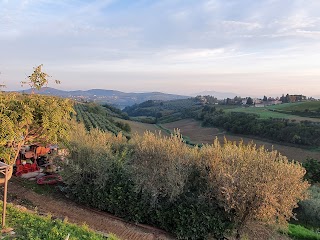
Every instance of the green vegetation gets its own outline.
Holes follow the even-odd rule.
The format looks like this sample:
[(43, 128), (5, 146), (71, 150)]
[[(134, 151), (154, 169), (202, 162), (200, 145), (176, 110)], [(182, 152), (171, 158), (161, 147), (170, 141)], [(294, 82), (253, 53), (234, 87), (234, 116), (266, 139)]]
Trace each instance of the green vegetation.
[(252, 145), (225, 143), (222, 147), (217, 141), (212, 145), (206, 145), (201, 148), (192, 148), (184, 144), (178, 133), (168, 138), (162, 137), (148, 132), (143, 136), (134, 135), (129, 142), (122, 135), (117, 136), (94, 129), (88, 132), (80, 124), (72, 134), (70, 144), (70, 164), (64, 166), (65, 191), (71, 196), (78, 201), (136, 222), (140, 222), (154, 225), (176, 234), (177, 237), (185, 239), (205, 239), (209, 234), (219, 239), (235, 228), (240, 239), (242, 232), (243, 225), (252, 220), (284, 224), (292, 215), (292, 210), (299, 200), (305, 199), (305, 193), (308, 183), (302, 179), (306, 171), (297, 163), (292, 163), (282, 156), (278, 156), (276, 152), (268, 152), (262, 148), (257, 149)]
[(122, 131), (125, 136), (129, 137), (131, 129), (129, 124), (120, 122), (114, 121), (112, 117), (119, 117), (123, 116), (116, 112), (110, 111), (116, 109), (112, 107), (107, 108), (106, 105), (103, 107), (94, 103), (90, 103), (86, 104), (79, 103), (75, 104), (74, 108), (77, 114), (76, 118), (78, 122), (83, 122), (88, 130), (93, 128), (97, 128), (104, 131), (108, 131), (117, 134)]
[(299, 225), (289, 224), (289, 226), (287, 234), (294, 239), (299, 240), (320, 240), (320, 234), (313, 231), (304, 227)]
[(303, 165), (307, 172), (306, 177), (310, 182), (314, 183), (319, 182), (320, 184), (320, 161), (315, 159), (310, 158), (309, 157)]
[(147, 123), (163, 123), (170, 122), (182, 119), (188, 117), (191, 115), (194, 117), (197, 115), (197, 111), (202, 107), (200, 100), (197, 98), (188, 98), (190, 99), (185, 99), (166, 101), (160, 101), (150, 100), (137, 105), (138, 104), (128, 107), (126, 107), (123, 111), (127, 113), (131, 117), (139, 117), (143, 116), (148, 117), (153, 117), (155, 121)]
[(274, 105), (268, 107), (269, 109), (273, 109), (286, 111), (290, 112), (291, 111), (305, 111), (305, 109), (309, 109), (311, 111), (318, 111), (320, 107), (320, 101), (307, 101), (305, 102), (286, 103), (282, 104)]
[(26, 143), (34, 143), (36, 142), (46, 144), (50, 143), (65, 142), (68, 137), (68, 133), (71, 127), (70, 121), (73, 110), (71, 100), (55, 97), (32, 94), (28, 95), (16, 93), (0, 93), (0, 158), (5, 160), (6, 163), (13, 164), (19, 153), (21, 146)]
[(272, 109), (261, 107), (239, 107), (235, 108), (228, 109), (224, 112), (239, 112), (243, 113), (256, 114), (262, 119), (268, 119), (272, 118), (279, 119), (286, 119), (293, 120), (297, 119), (297, 116), (290, 114), (274, 111), (270, 110)]
[(273, 141), (305, 145), (315, 147), (320, 146), (320, 125), (318, 124), (305, 121), (296, 123), (283, 119), (260, 119), (258, 115), (239, 112), (225, 112), (220, 110), (218, 111), (213, 107), (205, 107), (199, 115), (199, 119), (203, 121), (203, 126), (210, 126), (222, 128), (233, 133), (238, 134), (251, 135), (269, 139)]
[(309, 192), (309, 199), (302, 201), (299, 203), (299, 207), (295, 211), (297, 215), (298, 223), (305, 226), (310, 227), (318, 228), (319, 231), (320, 229), (320, 187), (316, 185), (312, 185), (314, 186), (311, 186), (308, 192)]
[[(23, 240), (27, 239), (40, 240), (44, 239), (49, 240), (55, 240), (59, 239), (64, 240), (70, 233), (70, 240), (86, 239), (97, 240), (104, 239), (106, 238), (90, 230), (85, 226), (80, 227), (76, 225), (65, 222), (58, 219), (52, 220), (50, 215), (46, 217), (39, 216), (33, 213), (22, 210), (15, 207), (10, 204), (7, 209), (7, 225), (13, 228), (16, 234), (13, 237), (18, 240)], [(12, 237), (8, 236), (3, 239), (12, 239)], [(2, 202), (0, 205), (2, 206)]]
[[(13, 164), (17, 158), (22, 145), (35, 142), (45, 144), (51, 143), (65, 142), (68, 137), (68, 133), (71, 127), (70, 121), (73, 110), (71, 100), (56, 97), (42, 96), (34, 94), (27, 95), (16, 93), (8, 93), (0, 92), (0, 159), (9, 164)], [(34, 72), (28, 77), (28, 81), (21, 83), (30, 85), (32, 92), (36, 89), (40, 90), (44, 85), (48, 84), (48, 79), (50, 76), (42, 71), (42, 65), (37, 66), (39, 67), (34, 68)]]
[(310, 101), (306, 102), (303, 102), (289, 103), (278, 105), (273, 106), (269, 106), (268, 108), (274, 111), (284, 114), (296, 115), (297, 116), (315, 118), (320, 118), (320, 101)]

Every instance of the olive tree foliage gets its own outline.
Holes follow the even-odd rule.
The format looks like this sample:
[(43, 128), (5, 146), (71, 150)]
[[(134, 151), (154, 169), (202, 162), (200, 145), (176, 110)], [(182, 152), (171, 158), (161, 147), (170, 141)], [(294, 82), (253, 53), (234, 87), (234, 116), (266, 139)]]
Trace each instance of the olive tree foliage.
[(183, 141), (181, 134), (177, 131), (169, 137), (162, 136), (160, 132), (157, 134), (149, 132), (145, 132), (143, 136), (134, 135), (131, 143), (132, 143), (134, 150), (132, 161), (132, 170), (133, 170), (137, 187), (144, 191), (150, 193), (153, 198), (154, 202), (156, 202), (158, 197), (165, 196), (172, 200), (182, 192), (189, 175), (189, 165), (197, 151), (197, 149), (188, 147)]
[(251, 220), (256, 220), (265, 222), (270, 224), (285, 225), (289, 219), (293, 216), (292, 210), (297, 207), (297, 203), (307, 197), (308, 182), (303, 179), (306, 171), (299, 163), (293, 162), (289, 162), (287, 158), (274, 151), (268, 151), (262, 147), (258, 148), (252, 144), (245, 145), (241, 142), (238, 144), (230, 142), (225, 142), (223, 146), (216, 140), (212, 146), (207, 145), (203, 147), (200, 152), (200, 162), (204, 168), (208, 170), (208, 177), (212, 187), (210, 194), (217, 198), (226, 211), (235, 213), (235, 225), (239, 238), (243, 226)]
[[(67, 140), (69, 130), (71, 126), (70, 124), (71, 114), (74, 110), (71, 100), (55, 97), (32, 94), (31, 95), (16, 93), (10, 93), (0, 92), (0, 158), (9, 164), (13, 164), (18, 155), (22, 145), (29, 143), (40, 143), (45, 144), (52, 143), (56, 143)], [(34, 85), (39, 87), (43, 86), (43, 79), (39, 83), (37, 78), (30, 78), (30, 80)], [(48, 76), (45, 74), (41, 74), (41, 65), (36, 68), (34, 73), (38, 74), (43, 77)]]

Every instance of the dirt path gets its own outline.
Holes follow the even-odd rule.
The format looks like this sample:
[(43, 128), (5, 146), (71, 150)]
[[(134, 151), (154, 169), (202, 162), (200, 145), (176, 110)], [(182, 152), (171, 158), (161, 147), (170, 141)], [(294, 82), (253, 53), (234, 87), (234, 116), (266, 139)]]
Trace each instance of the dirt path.
[(54, 196), (43, 195), (36, 193), (31, 190), (24, 187), (15, 179), (9, 180), (8, 192), (14, 203), (19, 203), (17, 204), (26, 203), (30, 206), (37, 207), (38, 211), (42, 213), (50, 213), (55, 217), (63, 219), (67, 218), (69, 222), (79, 224), (87, 224), (90, 228), (103, 233), (115, 233), (120, 239), (125, 240), (165, 240), (174, 239), (160, 230), (146, 226), (136, 226), (136, 225), (127, 223), (109, 214), (89, 209), (62, 197), (58, 199)]

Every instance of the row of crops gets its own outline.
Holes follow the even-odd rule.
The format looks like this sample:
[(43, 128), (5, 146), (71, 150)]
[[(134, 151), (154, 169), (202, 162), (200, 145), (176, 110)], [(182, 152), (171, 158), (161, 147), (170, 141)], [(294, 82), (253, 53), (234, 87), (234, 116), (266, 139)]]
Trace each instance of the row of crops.
[(75, 104), (74, 108), (76, 112), (76, 120), (79, 122), (83, 122), (87, 130), (89, 130), (93, 128), (97, 128), (103, 131), (108, 131), (117, 134), (121, 131), (125, 136), (129, 136), (130, 135), (126, 132), (125, 132), (120, 128), (116, 126), (111, 118), (110, 118), (108, 113), (103, 108), (99, 111), (94, 112), (90, 111), (90, 109), (86, 104), (82, 104), (78, 103), (80, 104)]

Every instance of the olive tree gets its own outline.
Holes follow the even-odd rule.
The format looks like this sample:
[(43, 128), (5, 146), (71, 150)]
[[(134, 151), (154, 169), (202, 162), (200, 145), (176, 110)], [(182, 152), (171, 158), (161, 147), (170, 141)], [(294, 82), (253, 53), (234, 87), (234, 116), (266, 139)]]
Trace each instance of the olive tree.
[(235, 226), (237, 230), (237, 237), (240, 238), (242, 230), (245, 224), (252, 220), (256, 220), (272, 224), (276, 224), (285, 225), (289, 219), (294, 216), (292, 210), (298, 206), (297, 203), (307, 197), (306, 193), (309, 186), (308, 182), (303, 179), (306, 172), (304, 168), (299, 163), (293, 162), (289, 162), (287, 158), (274, 151), (268, 151), (262, 147), (258, 148), (252, 144), (246, 145), (241, 142), (238, 144), (229, 142), (225, 142), (223, 146), (216, 140), (212, 146), (204, 146), (201, 150), (200, 154), (202, 159), (206, 162), (205, 166), (208, 173), (209, 180), (212, 185), (212, 189), (211, 193), (218, 199), (226, 211), (234, 213)]

